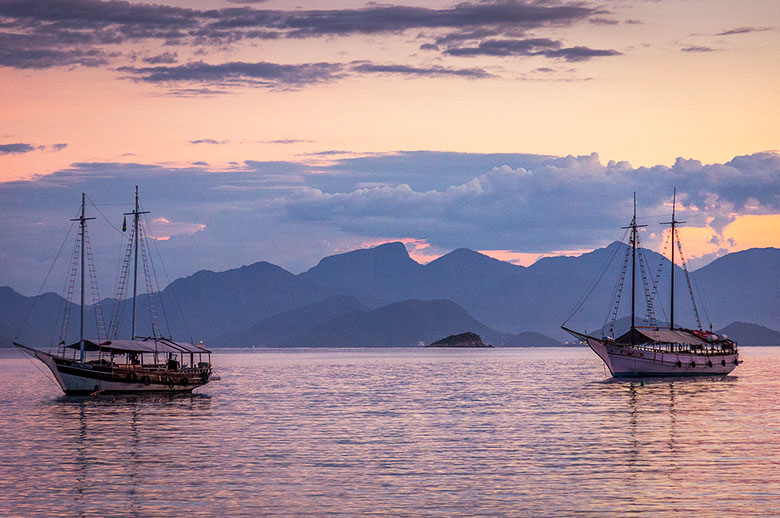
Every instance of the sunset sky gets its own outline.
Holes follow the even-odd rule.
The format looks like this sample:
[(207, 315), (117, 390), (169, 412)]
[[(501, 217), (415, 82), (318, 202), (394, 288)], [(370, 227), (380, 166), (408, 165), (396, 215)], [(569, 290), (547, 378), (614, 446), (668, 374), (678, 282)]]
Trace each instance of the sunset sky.
[[(115, 225), (132, 202), (133, 186), (137, 184), (171, 277), (187, 275), (201, 269), (223, 270), (265, 259), (297, 273), (314, 265), (322, 256), (399, 239), (421, 263), (461, 246), (526, 265), (540, 256), (581, 253), (614, 241), (631, 215), (631, 195), (636, 190), (640, 219), (649, 225), (642, 240), (659, 252), (675, 186), (687, 249), (695, 268), (733, 250), (780, 245), (780, 4), (777, 0), (543, 0), (366, 2), (362, 1), (199, 0), (152, 3), (87, 0), (0, 0), (0, 283), (34, 295), (76, 212), (83, 191)], [(94, 231), (115, 245), (112, 230)]]

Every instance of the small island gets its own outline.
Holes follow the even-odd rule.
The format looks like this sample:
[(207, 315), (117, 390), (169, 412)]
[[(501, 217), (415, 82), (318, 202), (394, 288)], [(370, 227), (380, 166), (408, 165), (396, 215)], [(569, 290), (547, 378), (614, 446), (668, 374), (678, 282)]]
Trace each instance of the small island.
[(466, 332), (455, 335), (451, 335), (445, 338), (436, 341), (426, 346), (427, 347), (448, 347), (471, 348), (491, 348), (494, 346), (484, 343), (479, 335), (471, 332)]

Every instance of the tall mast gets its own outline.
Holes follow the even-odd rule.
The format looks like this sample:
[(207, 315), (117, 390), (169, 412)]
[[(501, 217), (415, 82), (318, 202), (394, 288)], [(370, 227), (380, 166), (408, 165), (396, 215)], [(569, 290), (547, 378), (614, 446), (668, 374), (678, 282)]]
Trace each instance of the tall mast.
[(85, 218), (86, 193), (82, 193), (81, 214), (79, 218), (72, 219), (71, 221), (79, 221), (80, 225), (80, 245), (81, 249), (80, 258), (80, 268), (81, 272), (80, 285), (80, 338), (79, 342), (80, 360), (83, 363), (85, 359), (85, 261), (86, 221), (94, 218)]
[(670, 329), (674, 329), (674, 302), (675, 298), (674, 294), (674, 290), (675, 258), (674, 260), (675, 247), (676, 225), (680, 223), (686, 223), (682, 221), (678, 221), (675, 219), (676, 211), (676, 186), (673, 192), (673, 205), (672, 218), (670, 222), (661, 223), (671, 225), (671, 273), (670, 277), (671, 281), (670, 294)]
[(633, 200), (633, 208), (632, 231), (632, 285), (631, 324), (631, 329), (635, 329), (635, 302), (636, 268), (636, 239), (637, 235), (636, 214), (636, 196), (634, 191)]
[(134, 221), (134, 232), (133, 237), (134, 259), (133, 286), (132, 314), (131, 333), (131, 340), (134, 340), (136, 336), (136, 310), (137, 288), (138, 257), (139, 237), (139, 215), (148, 213), (148, 211), (143, 212), (139, 210), (139, 202), (138, 187), (136, 184), (135, 189), (135, 206), (133, 211), (129, 213), (125, 213), (125, 215), (133, 215)]
[[(636, 195), (634, 191), (633, 202), (633, 219), (628, 227), (622, 227), (631, 229), (632, 261), (632, 279), (631, 302), (631, 329), (635, 329), (635, 302), (636, 280), (636, 256), (637, 234), (637, 229), (640, 227), (644, 227), (647, 225), (638, 225), (636, 218)], [(634, 339), (632, 334), (632, 344)]]

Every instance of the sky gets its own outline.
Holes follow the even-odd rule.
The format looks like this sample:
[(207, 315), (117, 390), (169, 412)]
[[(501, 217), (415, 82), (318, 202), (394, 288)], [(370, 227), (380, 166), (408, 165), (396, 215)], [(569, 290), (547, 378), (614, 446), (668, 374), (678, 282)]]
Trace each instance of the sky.
[(416, 260), (425, 263), (455, 248), (466, 247), (526, 266), (542, 256), (582, 253), (615, 241), (630, 218), (635, 191), (645, 246), (661, 251), (675, 187), (686, 252), (695, 268), (734, 250), (780, 245), (780, 2), (773, 0), (541, 0), (365, 2), (361, 1), (199, 0), (152, 3), (88, 0), (0, 0), (0, 282), (29, 295), (37, 292), (86, 191), (95, 221), (93, 240), (101, 269), (113, 269), (123, 212), (130, 211), (135, 184), (171, 279), (205, 269), (219, 271), (266, 259), (296, 273), (312, 267), (323, 256), (401, 239)]

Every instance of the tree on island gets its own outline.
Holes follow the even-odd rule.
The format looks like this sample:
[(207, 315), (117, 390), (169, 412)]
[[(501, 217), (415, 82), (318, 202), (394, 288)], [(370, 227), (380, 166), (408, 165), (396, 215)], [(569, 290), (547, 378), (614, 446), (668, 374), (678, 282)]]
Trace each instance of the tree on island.
[(426, 347), (482, 347), (480, 348), (492, 347), (492, 345), (483, 343), (481, 337), (475, 333), (471, 332), (467, 332), (455, 335), (452, 335), (434, 342)]

